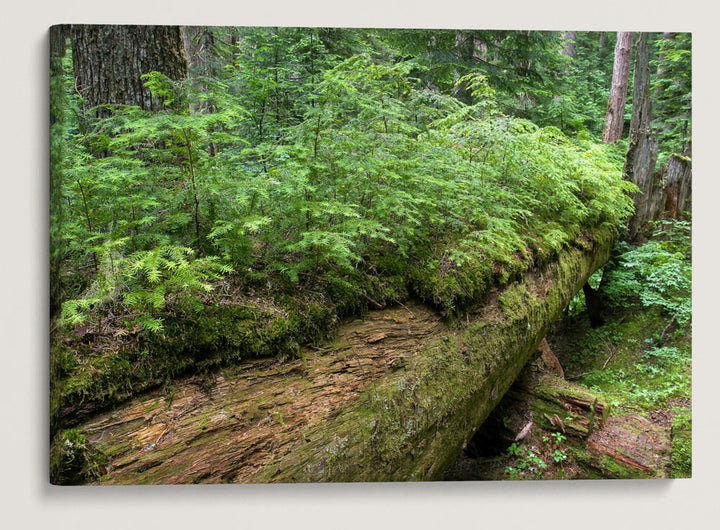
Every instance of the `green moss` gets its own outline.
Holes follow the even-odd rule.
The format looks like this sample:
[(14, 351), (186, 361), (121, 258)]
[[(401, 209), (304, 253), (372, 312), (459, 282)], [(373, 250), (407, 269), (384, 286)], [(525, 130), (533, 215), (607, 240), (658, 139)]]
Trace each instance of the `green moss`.
[(89, 444), (84, 436), (74, 429), (69, 429), (60, 432), (52, 439), (50, 450), (50, 483), (57, 485), (70, 485), (83, 483), (90, 479), (99, 477), (106, 472), (108, 461), (107, 455), (91, 444)]
[(486, 259), (470, 260), (448, 265), (441, 263), (442, 259), (434, 259), (424, 263), (419, 263), (411, 268), (409, 272), (413, 292), (422, 300), (447, 311), (459, 311), (464, 308), (483, 299), (493, 284), (493, 267)]
[(526, 286), (522, 284), (518, 284), (512, 286), (499, 296), (500, 307), (508, 320), (513, 321), (519, 320), (527, 317), (527, 306), (530, 302), (531, 295), (528, 291)]
[[(536, 424), (545, 430), (556, 430), (560, 428), (569, 435), (584, 437), (588, 436), (592, 430), (605, 422), (609, 414), (610, 406), (601, 395), (553, 376), (544, 376), (539, 382), (536, 391), (538, 398), (533, 403), (533, 414)], [(575, 405), (572, 410), (567, 406), (567, 402), (578, 403), (588, 403), (587, 410)], [(602, 417), (597, 417), (596, 412), (597, 408), (602, 408)], [(562, 421), (562, 426), (557, 425), (558, 420)]]
[(692, 475), (692, 415), (690, 409), (679, 409), (672, 421), (672, 451), (671, 464), (672, 468), (671, 473), (671, 478), (690, 478)]

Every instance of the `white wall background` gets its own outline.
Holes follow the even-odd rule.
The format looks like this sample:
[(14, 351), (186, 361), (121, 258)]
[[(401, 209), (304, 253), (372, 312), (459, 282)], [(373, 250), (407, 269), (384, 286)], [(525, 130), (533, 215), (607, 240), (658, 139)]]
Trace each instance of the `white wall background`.
[[(717, 151), (719, 115), (713, 105), (718, 79), (715, 29), (719, 8), (701, 0), (596, 0), (592, 4), (566, 0), (497, 2), (485, 5), (479, 0), (302, 0), (247, 1), (243, 0), (123, 0), (110, 3), (93, 0), (32, 0), (6, 3), (3, 9), (0, 144), (0, 183), (2, 239), (0, 261), (1, 301), (0, 382), (0, 489), (0, 519), (4, 528), (97, 528), (101, 529), (264, 528), (310, 529), (329, 528), (533, 528), (696, 528), (714, 527), (720, 514), (717, 398), (710, 393), (718, 386), (720, 349), (713, 332), (717, 327), (717, 226), (717, 162), (711, 158)], [(694, 285), (694, 479), (670, 481), (618, 481), (325, 485), (60, 488), (48, 485), (47, 442), (48, 365), (47, 338), (48, 146), (47, 29), (57, 23), (328, 26), (580, 30), (692, 31), (694, 47)]]

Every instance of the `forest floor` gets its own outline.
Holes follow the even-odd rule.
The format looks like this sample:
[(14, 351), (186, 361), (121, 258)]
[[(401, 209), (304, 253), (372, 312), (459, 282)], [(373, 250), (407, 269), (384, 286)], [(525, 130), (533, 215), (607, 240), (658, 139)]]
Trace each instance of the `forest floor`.
[[(657, 343), (668, 319), (654, 311), (637, 310), (613, 315), (599, 328), (591, 328), (585, 315), (578, 315), (561, 320), (547, 338), (546, 351), (528, 366), (455, 463), (445, 474), (445, 480), (572, 479), (615, 478), (685, 478), (691, 476), (691, 394), (690, 329), (678, 326), (665, 337), (664, 344)], [(609, 401), (610, 411), (607, 420), (586, 437), (572, 435), (563, 431), (562, 423), (552, 426), (536, 417), (538, 396), (536, 390), (539, 377), (549, 372), (592, 392)], [(559, 361), (559, 367), (544, 361), (548, 354)]]

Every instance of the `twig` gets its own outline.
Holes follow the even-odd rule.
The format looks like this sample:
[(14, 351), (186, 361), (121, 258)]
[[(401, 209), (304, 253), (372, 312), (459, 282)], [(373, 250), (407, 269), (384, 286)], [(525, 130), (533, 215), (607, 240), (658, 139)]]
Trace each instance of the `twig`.
[(594, 371), (589, 371), (591, 372), (586, 372), (571, 376), (567, 376), (566, 379), (569, 380), (575, 380), (583, 377), (587, 375), (590, 375), (594, 373)]
[(363, 296), (369, 301), (374, 304), (377, 308), (381, 309), (383, 306), (377, 302), (367, 295), (368, 294), (363, 293)]
[(514, 440), (516, 442), (521, 440), (525, 438), (528, 434), (533, 424), (533, 420), (530, 420), (525, 426), (517, 435)]
[[(611, 353), (603, 365), (602, 370), (604, 370), (608, 364), (611, 359), (613, 358), (617, 351), (619, 347), (615, 346), (611, 351)], [(606, 343), (606, 347), (610, 346), (610, 347), (614, 346), (610, 342)]]
[(415, 317), (414, 313), (401, 302), (397, 300), (394, 301), (396, 302), (406, 310), (414, 317)]
[(678, 312), (674, 314), (671, 320), (661, 333), (659, 341), (662, 343), (665, 335), (669, 329), (676, 320), (678, 316)]
[(155, 441), (153, 445), (156, 446), (157, 444), (160, 440), (170, 428), (170, 426), (168, 425), (158, 438)]

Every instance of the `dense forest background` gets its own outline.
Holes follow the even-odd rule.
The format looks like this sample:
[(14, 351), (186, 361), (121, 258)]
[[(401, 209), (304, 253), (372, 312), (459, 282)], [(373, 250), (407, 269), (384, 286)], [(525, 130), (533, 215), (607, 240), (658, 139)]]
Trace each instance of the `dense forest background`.
[[(259, 27), (61, 26), (51, 34), (51, 404), (51, 436), (86, 413), (160, 384), (171, 390), (175, 377), (202, 373), (255, 356), (299, 357), (304, 345), (318, 345), (331, 336), (342, 318), (417, 298), (451, 320), (461, 318), (469, 307), (531, 269), (543, 270), (564, 249), (608, 236), (620, 240), (610, 264), (568, 308), (568, 316), (588, 314), (593, 328), (603, 325), (606, 312), (652, 308), (658, 332), (641, 351), (646, 384), (657, 385), (659, 372), (679, 374), (655, 394), (620, 395), (649, 407), (689, 393), (690, 266), (691, 36), (686, 33), (506, 31)], [(595, 387), (627, 377), (622, 370), (609, 379), (586, 373)], [(82, 444), (82, 438), (65, 430), (71, 444)]]

